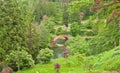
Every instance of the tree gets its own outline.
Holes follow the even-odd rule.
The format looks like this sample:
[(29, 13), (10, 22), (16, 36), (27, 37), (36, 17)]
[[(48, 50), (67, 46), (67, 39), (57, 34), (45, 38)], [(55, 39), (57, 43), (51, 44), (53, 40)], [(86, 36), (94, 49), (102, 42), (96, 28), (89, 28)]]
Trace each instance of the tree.
[(69, 4), (68, 10), (70, 19), (68, 20), (72, 22), (76, 22), (81, 23), (82, 20), (85, 19), (89, 18), (89, 15), (90, 17), (93, 13), (94, 12), (90, 12), (89, 8), (92, 4), (93, 3), (89, 0), (81, 0), (79, 1), (75, 0), (77, 1), (73, 1), (70, 3)]
[[(120, 5), (120, 1), (118, 0), (114, 0), (110, 1), (112, 0), (107, 1), (103, 0), (94, 0), (94, 6), (91, 7), (92, 12), (93, 11), (97, 11), (96, 15), (94, 15), (98, 17), (98, 19), (95, 23), (98, 27), (99, 28), (98, 33), (98, 35), (93, 39), (92, 40), (91, 44), (90, 42), (92, 49), (93, 47), (92, 52), (94, 54), (96, 54), (104, 51), (109, 50), (119, 45), (120, 44), (119, 41), (119, 36), (120, 30), (118, 29), (120, 29), (118, 24), (120, 23), (119, 20), (120, 22), (119, 14), (120, 16), (120, 7), (119, 9)], [(107, 20), (106, 21), (106, 22), (103, 21)], [(105, 26), (106, 24), (106, 28)]]
[(68, 9), (68, 5), (70, 1), (71, 0), (62, 0), (63, 12), (62, 10), (63, 14), (62, 13), (63, 17), (62, 15), (63, 20), (63, 24), (67, 27), (68, 27), (69, 19), (69, 15), (67, 9)]
[[(3, 50), (0, 50), (1, 51), (5, 52), (6, 55), (9, 55), (11, 51), (18, 50), (18, 46), (19, 47), (22, 49), (21, 47), (27, 48), (23, 50), (28, 50), (27, 47), (27, 26), (26, 21), (27, 19), (26, 10), (23, 9), (21, 2), (21, 0), (0, 0), (0, 14), (1, 12), (0, 16), (1, 20), (0, 18), (0, 34), (1, 32), (0, 37), (0, 48)], [(2, 57), (3, 56), (0, 60), (4, 61), (5, 60), (5, 56), (3, 53)]]
[(34, 13), (33, 13), (35, 16), (35, 23), (36, 21), (39, 25), (40, 24), (42, 19), (44, 15), (47, 15), (49, 18), (49, 16), (53, 16), (57, 15), (58, 12), (59, 14), (58, 4), (56, 3), (51, 2), (48, 0), (37, 0), (33, 1), (34, 3), (33, 8), (34, 6)]
[(22, 48), (18, 47), (18, 50), (12, 50), (9, 55), (6, 55), (6, 57), (5, 61), (8, 63), (10, 63), (9, 66), (13, 69), (15, 70), (13, 71), (18, 71), (16, 70), (20, 71), (20, 69), (32, 67), (34, 64), (34, 60), (33, 60), (31, 55), (26, 51), (25, 52), (24, 48), (20, 49)]
[(50, 48), (44, 48), (46, 49), (42, 49), (40, 50), (38, 56), (37, 54), (37, 58), (39, 62), (40, 63), (46, 63), (50, 62), (50, 61), (53, 56), (53, 50), (48, 49)]
[[(95, 6), (91, 7), (91, 10), (95, 11), (96, 10), (100, 10), (98, 9), (110, 7), (115, 5), (120, 4), (120, 0), (111, 0), (113, 1), (110, 0), (108, 4), (104, 5), (106, 4), (101, 5), (100, 2), (101, 4), (102, 0), (94, 0), (95, 4), (98, 4)], [(119, 21), (120, 20), (119, 15), (120, 17), (120, 7), (117, 8), (113, 10), (112, 11), (110, 16), (107, 20), (106, 22), (108, 23), (113, 20), (113, 17), (115, 19), (116, 17)], [(105, 2), (104, 1), (104, 3), (105, 3)], [(111, 3), (110, 4), (110, 2), (111, 2)]]

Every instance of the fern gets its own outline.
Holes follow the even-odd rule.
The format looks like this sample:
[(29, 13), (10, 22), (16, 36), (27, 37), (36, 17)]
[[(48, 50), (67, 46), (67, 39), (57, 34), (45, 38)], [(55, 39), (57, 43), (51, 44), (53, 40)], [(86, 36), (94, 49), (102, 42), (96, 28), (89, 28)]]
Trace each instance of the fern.
[(115, 48), (109, 51), (107, 51), (103, 53), (99, 54), (95, 56), (92, 56), (91, 59), (91, 64), (92, 64), (94, 68), (99, 69), (97, 68), (104, 70), (116, 70), (120, 69), (120, 55), (118, 49), (118, 47)]

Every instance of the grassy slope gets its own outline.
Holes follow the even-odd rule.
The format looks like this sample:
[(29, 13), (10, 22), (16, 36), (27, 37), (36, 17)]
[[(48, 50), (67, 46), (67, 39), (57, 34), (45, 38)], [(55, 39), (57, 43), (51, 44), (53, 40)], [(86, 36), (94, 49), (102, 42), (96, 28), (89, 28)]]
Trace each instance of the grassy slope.
[[(20, 71), (20, 72), (21, 73), (38, 73), (36, 72), (41, 73), (55, 73), (54, 68), (54, 64), (56, 63), (60, 63), (61, 65), (60, 72), (63, 73), (84, 73), (82, 71), (84, 70), (80, 68), (82, 67), (81, 66), (77, 64), (75, 64), (76, 60), (76, 58), (74, 57), (69, 57), (67, 60), (63, 58), (61, 58), (51, 61), (51, 63), (47, 64), (42, 64), (44, 65), (38, 64), (33, 67), (29, 69)], [(15, 72), (18, 73), (19, 73), (19, 72)]]
[[(78, 65), (78, 59), (74, 56), (72, 56), (67, 59), (61, 58), (50, 61), (52, 62), (48, 64), (42, 64), (44, 65), (38, 64), (31, 68), (26, 70), (22, 70), (20, 73), (38, 73), (36, 72), (41, 73), (55, 73), (54, 68), (54, 64), (56, 63), (60, 63), (61, 65), (61, 67), (60, 72), (63, 73), (102, 73), (102, 71), (107, 70), (116, 70), (120, 69), (120, 57), (119, 53), (117, 49), (118, 47), (116, 48), (111, 50), (107, 52), (105, 52), (101, 54), (91, 57), (86, 57), (84, 61), (84, 63), (83, 61), (81, 66), (80, 63)], [(17, 72), (15, 73), (19, 73), (20, 72)]]

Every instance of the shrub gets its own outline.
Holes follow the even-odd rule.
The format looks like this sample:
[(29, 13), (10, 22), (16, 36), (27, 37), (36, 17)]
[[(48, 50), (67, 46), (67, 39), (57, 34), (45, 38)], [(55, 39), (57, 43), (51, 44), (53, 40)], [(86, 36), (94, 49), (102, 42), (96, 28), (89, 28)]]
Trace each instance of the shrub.
[(32, 56), (36, 64), (37, 63), (38, 63), (36, 55), (37, 57), (38, 54), (40, 49), (41, 50), (43, 48), (45, 48), (49, 46), (50, 44), (51, 35), (44, 25), (33, 24), (29, 27), (28, 34), (28, 40), (29, 38), (28, 44), (29, 52)]
[(0, 61), (2, 61), (4, 59), (5, 51), (3, 48), (0, 48)]
[(68, 58), (70, 51), (69, 49), (65, 49), (63, 52), (63, 56), (64, 58)]
[(3, 68), (3, 72), (0, 72), (1, 73), (12, 73), (13, 71), (13, 69), (9, 67), (5, 67), (7, 68)]
[(120, 57), (118, 48), (120, 47), (116, 47), (116, 48), (111, 49), (113, 50), (107, 51), (106, 51), (97, 55), (91, 57), (91, 62), (88, 63), (94, 64), (93, 65), (94, 69), (99, 69), (107, 71), (112, 70), (110, 71), (115, 70), (119, 70), (120, 68)]
[(46, 49), (42, 49), (40, 50), (38, 55), (37, 58), (40, 63), (46, 63), (50, 62), (51, 57), (53, 57), (53, 50), (48, 49), (50, 48), (44, 48)]
[(55, 31), (56, 36), (57, 35), (64, 34), (69, 34), (71, 32), (69, 31), (68, 31), (65, 29), (61, 27), (58, 27)]
[(29, 53), (24, 50), (13, 50), (15, 51), (11, 51), (9, 55), (6, 56), (6, 60), (5, 58), (6, 63), (8, 63), (8, 66), (9, 64), (11, 68), (12, 66), (12, 69), (16, 71), (18, 68), (18, 70), (21, 69), (30, 67), (34, 65), (34, 60), (33, 60), (31, 55), (27, 54)]
[(60, 73), (59, 72), (61, 65), (59, 63), (55, 63), (54, 66), (54, 70), (55, 68), (56, 73)]
[(74, 24), (73, 22), (70, 28), (70, 31), (73, 36), (75, 36), (79, 34), (80, 32), (80, 25), (78, 23), (74, 22)]
[(109, 51), (110, 50), (116, 46), (120, 45), (119, 44), (119, 31), (118, 33), (119, 29), (118, 25), (111, 23), (107, 26), (106, 27), (102, 26), (103, 24), (106, 25), (104, 23), (100, 22), (99, 25), (102, 25), (100, 26), (99, 27), (98, 35), (96, 36), (92, 39), (91, 39), (89, 48), (91, 49), (91, 54), (93, 55), (101, 53), (105, 51)]
[(89, 50), (89, 45), (86, 40), (80, 37), (81, 36), (75, 36), (77, 37), (72, 37), (66, 42), (67, 44), (67, 49), (68, 47), (71, 51), (71, 54), (73, 54), (77, 52), (82, 53), (80, 54), (86, 53), (84, 54), (89, 55), (90, 51), (89, 52), (90, 48)]
[(3, 62), (0, 61), (0, 73), (2, 70), (3, 66)]
[(53, 21), (49, 19), (50, 20), (45, 20), (41, 21), (41, 25), (45, 26), (46, 28), (46, 30), (47, 28), (50, 33), (54, 33), (54, 30), (56, 29), (53, 28), (55, 24), (55, 22), (53, 22)]

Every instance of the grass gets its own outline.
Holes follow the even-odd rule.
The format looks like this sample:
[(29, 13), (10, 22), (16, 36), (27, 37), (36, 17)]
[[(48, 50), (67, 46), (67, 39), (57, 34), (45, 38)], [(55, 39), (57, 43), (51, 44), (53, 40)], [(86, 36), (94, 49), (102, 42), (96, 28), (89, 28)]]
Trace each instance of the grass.
[(94, 70), (94, 72), (92, 71), (90, 72), (88, 68), (87, 64), (83, 63), (84, 64), (78, 64), (77, 58), (74, 56), (70, 56), (72, 57), (67, 58), (69, 59), (61, 58), (53, 60), (48, 64), (38, 64), (31, 68), (23, 70), (19, 72), (14, 72), (17, 73), (56, 73), (54, 69), (54, 65), (55, 63), (59, 63), (61, 65), (60, 72), (61, 73), (96, 73), (96, 72), (99, 73), (97, 70)]
[[(48, 64), (38, 64), (31, 68), (24, 70), (20, 71), (20, 72), (21, 73), (38, 73), (36, 72), (41, 73), (55, 73), (54, 66), (55, 63), (59, 63), (61, 65), (60, 72), (61, 73), (83, 73), (82, 70), (83, 72), (81, 65), (75, 64), (76, 60), (75, 57), (69, 57), (68, 59), (62, 58), (57, 59), (53, 60)], [(15, 73), (19, 73), (19, 72), (15, 72)]]
[(81, 59), (77, 60), (79, 59), (75, 56), (70, 56), (70, 57), (66, 59), (64, 58), (60, 58), (52, 60), (50, 63), (46, 64), (38, 64), (31, 68), (24, 70), (23, 70), (19, 72), (13, 72), (16, 73), (56, 73), (54, 69), (54, 65), (55, 63), (59, 63), (61, 65), (60, 72), (61, 73), (101, 73), (105, 70), (106, 72), (106, 70), (111, 71), (120, 70), (120, 57), (119, 53), (117, 49), (118, 49), (118, 47), (116, 48), (111, 50), (107, 52), (102, 53), (98, 55), (86, 57), (84, 57), (84, 61), (81, 63), (80, 64)]

